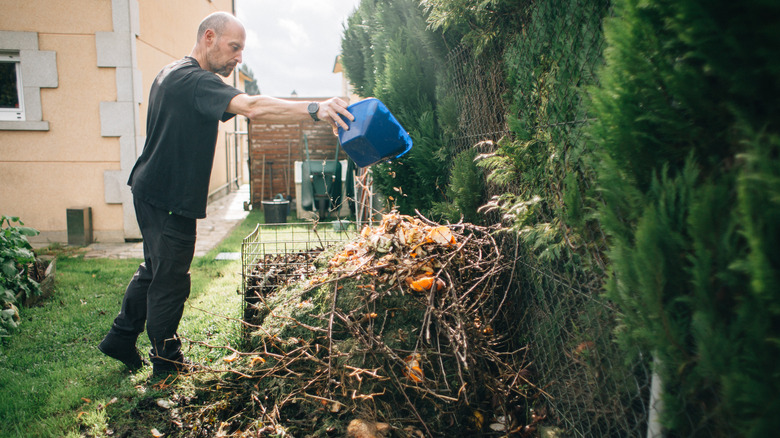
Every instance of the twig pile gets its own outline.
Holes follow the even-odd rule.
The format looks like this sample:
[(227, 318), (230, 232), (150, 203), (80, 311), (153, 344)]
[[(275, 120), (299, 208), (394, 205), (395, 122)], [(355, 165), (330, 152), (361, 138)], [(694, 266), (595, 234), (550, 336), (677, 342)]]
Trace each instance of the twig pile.
[(527, 379), (524, 347), (517, 345), (515, 302), (504, 288), (515, 262), (501, 255), (490, 229), (462, 223), (444, 226), (427, 220), (391, 213), (376, 227), (365, 227), (358, 239), (347, 244), (340, 252), (317, 259), (322, 268), (310, 279), (268, 294), (256, 294), (254, 319), (248, 323), (253, 331), (251, 352), (237, 352), (229, 357), (235, 378), (220, 382), (220, 391), (230, 390), (234, 395), (229, 423), (210, 405), (203, 414), (222, 417), (220, 434), (232, 436), (300, 430), (323, 435), (344, 436), (350, 419), (388, 427), (374, 428), (400, 436), (472, 436), (476, 433), (525, 436), (539, 417), (531, 417), (528, 398), (533, 386)]

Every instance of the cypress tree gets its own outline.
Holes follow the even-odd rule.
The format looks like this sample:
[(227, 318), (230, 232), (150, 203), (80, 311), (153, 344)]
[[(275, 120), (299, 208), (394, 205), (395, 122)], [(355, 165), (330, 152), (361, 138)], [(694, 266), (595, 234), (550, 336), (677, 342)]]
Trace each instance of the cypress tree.
[(777, 396), (780, 385), (779, 345), (780, 325), (780, 240), (780, 201), (778, 133), (780, 34), (777, 29), (780, 5), (764, 1), (730, 2), (722, 1), (620, 0), (615, 2), (615, 17), (604, 25), (609, 46), (600, 86), (592, 90), (595, 121), (591, 134), (600, 151), (596, 164), (604, 205), (599, 211), (600, 223), (610, 238), (610, 274), (605, 290), (621, 311), (618, 339), (631, 357), (641, 350), (656, 356), (666, 407), (662, 418), (670, 436), (770, 436), (780, 427)]
[(392, 163), (374, 166), (374, 188), (393, 199), (393, 204), (403, 213), (412, 214), (416, 208), (425, 212), (446, 189), (436, 189), (444, 183), (441, 169), (445, 167), (446, 155), (443, 150), (436, 118), (436, 77), (443, 49), (437, 39), (439, 33), (428, 31), (424, 14), (416, 0), (395, 0), (386, 2), (364, 1), (350, 19), (342, 43), (344, 67), (360, 95), (364, 97), (372, 96), (382, 100), (412, 137), (415, 146), (410, 152)]

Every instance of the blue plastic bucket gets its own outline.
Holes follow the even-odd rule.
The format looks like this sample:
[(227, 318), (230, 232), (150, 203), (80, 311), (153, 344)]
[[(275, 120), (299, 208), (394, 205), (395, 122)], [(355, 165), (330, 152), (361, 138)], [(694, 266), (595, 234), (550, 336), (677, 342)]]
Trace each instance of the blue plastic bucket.
[(412, 149), (412, 139), (382, 102), (374, 98), (369, 98), (348, 106), (348, 110), (356, 117), (354, 121), (345, 120), (350, 130), (339, 129), (339, 140), (342, 148), (358, 167), (366, 167), (382, 161), (398, 158)]

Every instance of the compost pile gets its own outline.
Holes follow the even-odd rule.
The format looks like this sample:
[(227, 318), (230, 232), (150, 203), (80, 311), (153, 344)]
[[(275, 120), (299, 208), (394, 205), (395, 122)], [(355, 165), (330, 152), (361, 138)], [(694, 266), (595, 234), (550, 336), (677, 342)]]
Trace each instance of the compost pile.
[(281, 288), (304, 280), (316, 272), (316, 268), (313, 263), (314, 259), (324, 250), (320, 247), (307, 251), (301, 251), (290, 254), (265, 254), (262, 259), (258, 261), (246, 279), (246, 286), (244, 316), (244, 321), (251, 322), (257, 320), (258, 311), (265, 306), (258, 306), (259, 302)]
[[(490, 229), (464, 223), (445, 225), (392, 212), (375, 227), (365, 227), (357, 238), (337, 249), (323, 252), (312, 261), (316, 271), (300, 268), (296, 280), (276, 288), (267, 288), (262, 281), (254, 283), (246, 324), (251, 333), (246, 348), (225, 358), (232, 369), (213, 387), (224, 395), (219, 403), (205, 404), (194, 428), (205, 436), (219, 432), (223, 436), (276, 436), (280, 433), (296, 436), (531, 436), (540, 416), (532, 414), (531, 401), (537, 392), (526, 370), (525, 347), (518, 344), (516, 303), (504, 286), (509, 282), (515, 260), (501, 254)], [(277, 274), (266, 272), (269, 260), (261, 260), (255, 277), (267, 280)]]

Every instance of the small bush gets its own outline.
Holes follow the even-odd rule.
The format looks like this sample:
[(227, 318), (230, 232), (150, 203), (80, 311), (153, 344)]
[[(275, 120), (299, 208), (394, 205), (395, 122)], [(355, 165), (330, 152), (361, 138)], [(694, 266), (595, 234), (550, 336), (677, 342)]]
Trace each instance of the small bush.
[(0, 216), (0, 275), (0, 305), (3, 309), (0, 313), (0, 336), (8, 335), (18, 327), (19, 317), (18, 311), (14, 305), (17, 296), (24, 298), (40, 295), (41, 291), (38, 283), (30, 278), (28, 274), (29, 267), (35, 260), (35, 255), (26, 237), (38, 235), (38, 230), (27, 227), (16, 217)]

